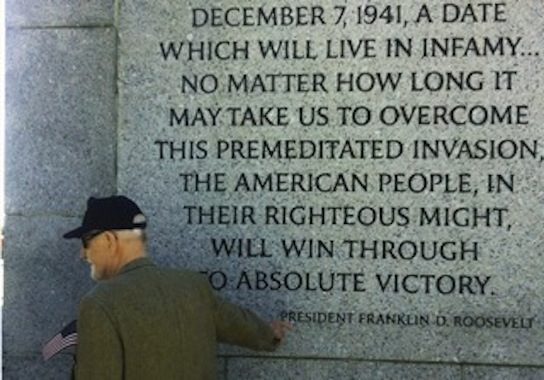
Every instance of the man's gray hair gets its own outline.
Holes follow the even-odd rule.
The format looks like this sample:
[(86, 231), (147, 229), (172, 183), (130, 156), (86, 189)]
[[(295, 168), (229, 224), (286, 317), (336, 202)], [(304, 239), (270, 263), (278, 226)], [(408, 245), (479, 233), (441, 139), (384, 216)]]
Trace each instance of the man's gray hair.
[(115, 230), (115, 232), (119, 237), (129, 239), (134, 238), (138, 238), (144, 243), (146, 243), (147, 239), (146, 233), (143, 229), (139, 229), (138, 228), (134, 229), (131, 229)]

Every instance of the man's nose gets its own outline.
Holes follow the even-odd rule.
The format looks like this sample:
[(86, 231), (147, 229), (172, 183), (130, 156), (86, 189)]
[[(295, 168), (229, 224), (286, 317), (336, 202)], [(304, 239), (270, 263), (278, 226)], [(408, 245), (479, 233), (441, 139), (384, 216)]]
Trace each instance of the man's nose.
[(83, 247), (81, 247), (80, 252), (80, 257), (83, 261), (84, 260), (86, 259), (86, 249)]

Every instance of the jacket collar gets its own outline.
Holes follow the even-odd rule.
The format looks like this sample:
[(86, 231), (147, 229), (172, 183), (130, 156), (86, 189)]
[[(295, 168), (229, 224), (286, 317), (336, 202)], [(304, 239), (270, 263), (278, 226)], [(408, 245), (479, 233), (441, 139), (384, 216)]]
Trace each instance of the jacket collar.
[(127, 273), (127, 272), (131, 271), (145, 267), (151, 266), (155, 266), (155, 265), (149, 258), (145, 257), (141, 257), (130, 262), (123, 266), (119, 272), (119, 274)]

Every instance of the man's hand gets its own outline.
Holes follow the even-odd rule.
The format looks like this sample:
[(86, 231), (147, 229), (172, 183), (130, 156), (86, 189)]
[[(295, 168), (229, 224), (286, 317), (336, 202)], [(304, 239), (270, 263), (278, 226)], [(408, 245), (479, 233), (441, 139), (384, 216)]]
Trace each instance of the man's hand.
[(283, 340), (288, 331), (290, 331), (293, 329), (293, 325), (287, 321), (275, 320), (270, 323), (270, 325), (273, 331), (275, 340), (279, 343)]

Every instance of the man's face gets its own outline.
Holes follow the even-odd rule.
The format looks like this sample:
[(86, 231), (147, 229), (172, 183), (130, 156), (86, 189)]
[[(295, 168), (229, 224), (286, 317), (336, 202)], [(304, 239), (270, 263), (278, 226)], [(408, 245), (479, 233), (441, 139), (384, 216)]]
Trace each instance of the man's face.
[(113, 276), (114, 272), (115, 254), (107, 235), (110, 232), (104, 231), (96, 231), (88, 234), (82, 238), (83, 246), (81, 250), (81, 258), (89, 263), (91, 267), (91, 277), (96, 281), (105, 280)]

